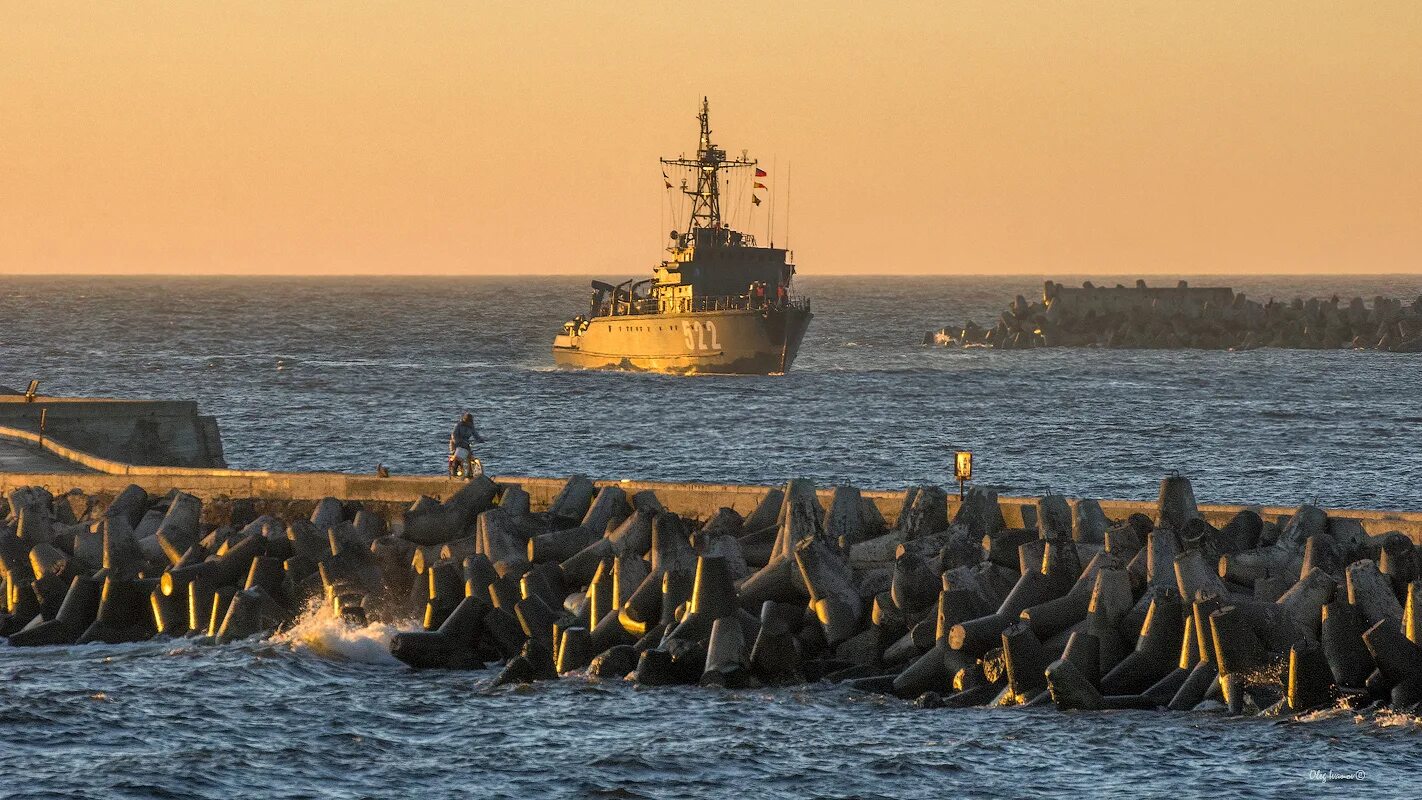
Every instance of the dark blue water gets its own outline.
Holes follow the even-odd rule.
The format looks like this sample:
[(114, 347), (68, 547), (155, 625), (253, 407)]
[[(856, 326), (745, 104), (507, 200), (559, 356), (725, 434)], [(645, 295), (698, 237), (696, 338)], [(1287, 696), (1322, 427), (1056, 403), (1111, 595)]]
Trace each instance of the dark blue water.
[[(1145, 712), (1061, 713), (1052, 708), (934, 710), (825, 685), (795, 690), (755, 691), (651, 688), (572, 677), (523, 688), (488, 689), (492, 672), (413, 672), (401, 666), (361, 663), (314, 651), (299, 640), (211, 647), (181, 643), (78, 647), (18, 653), (1, 648), (0, 794), (10, 798), (88, 797), (315, 798), (417, 797), (802, 798), (1070, 798), (1417, 797), (1422, 721), (1403, 715), (1323, 711), (1301, 721)], [(371, 655), (360, 643), (327, 635), (326, 644), (355, 655)]]
[[(1148, 498), (1167, 469), (1191, 475), (1202, 501), (1416, 508), (1422, 485), (1422, 357), (1407, 354), (1265, 350), (1247, 352), (1064, 350), (1008, 352), (924, 348), (923, 332), (970, 318), (986, 324), (1018, 293), (1041, 293), (1035, 278), (806, 278), (801, 283), (817, 310), (800, 358), (787, 376), (692, 377), (565, 371), (551, 366), (551, 336), (587, 299), (586, 278), (352, 279), (0, 278), (0, 284), (0, 384), (22, 385), (33, 375), (54, 393), (191, 398), (219, 419), (232, 467), (371, 471), (380, 462), (401, 473), (442, 471), (447, 431), (460, 410), (471, 409), (492, 438), (481, 455), (494, 473), (765, 483), (799, 475), (879, 489), (949, 479), (953, 449), (974, 449), (978, 479), (1023, 494), (1054, 490), (1099, 497)], [(1422, 293), (1422, 276), (1354, 278), (1237, 278), (1230, 282), (1254, 297), (1385, 295), (1410, 298)]]
[[(233, 467), (370, 471), (378, 461), (405, 472), (440, 471), (448, 425), (467, 407), (493, 435), (484, 459), (498, 473), (766, 482), (802, 475), (884, 489), (924, 480), (944, 482), (952, 449), (974, 448), (981, 479), (1021, 493), (1055, 490), (1100, 497), (1150, 497), (1165, 469), (1191, 474), (1201, 500), (1418, 508), (1422, 453), (1422, 361), (1417, 356), (1343, 352), (946, 351), (921, 347), (922, 332), (971, 317), (986, 323), (1015, 294), (1039, 291), (1040, 281), (1025, 278), (805, 279), (818, 312), (800, 359), (788, 376), (729, 378), (580, 373), (551, 368), (550, 336), (584, 301), (586, 279), (121, 279), (0, 277), (0, 384), (20, 385), (37, 376), (51, 393), (193, 398), (218, 417)], [(360, 797), (1201, 797), (1420, 796), (1422, 725), (1414, 716), (1327, 711), (1297, 722), (1138, 712), (1060, 714), (1052, 710), (927, 710), (830, 686), (754, 692), (654, 688), (572, 679), (490, 691), (491, 673), (412, 672), (389, 659), (384, 626), (351, 631), (316, 617), (279, 641), (216, 647), (180, 643), (0, 650), (0, 797)], [(1232, 283), (1256, 296), (1419, 294), (1422, 278), (1236, 278)]]

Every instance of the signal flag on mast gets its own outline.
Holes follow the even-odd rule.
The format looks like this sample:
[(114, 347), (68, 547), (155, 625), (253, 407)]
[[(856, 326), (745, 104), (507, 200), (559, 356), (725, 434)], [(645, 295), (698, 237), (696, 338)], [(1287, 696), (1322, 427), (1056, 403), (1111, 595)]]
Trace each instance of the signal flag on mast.
[(753, 204), (757, 206), (761, 204), (761, 199), (757, 196), (753, 195), (752, 200)]
[(766, 185), (762, 183), (758, 182), (753, 182), (753, 188), (762, 189), (767, 189)]
[(755, 172), (755, 177), (767, 177), (768, 173), (762, 169), (756, 167)]

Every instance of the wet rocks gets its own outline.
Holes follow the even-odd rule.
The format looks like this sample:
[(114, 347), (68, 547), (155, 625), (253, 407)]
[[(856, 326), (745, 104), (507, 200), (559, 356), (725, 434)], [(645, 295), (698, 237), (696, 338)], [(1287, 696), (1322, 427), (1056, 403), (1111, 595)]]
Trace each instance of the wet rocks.
[(574, 672), (597, 679), (736, 688), (828, 681), (943, 707), (1055, 704), (1064, 710), (1135, 708), (1303, 711), (1338, 702), (1408, 706), (1422, 699), (1422, 590), (1414, 544), (1400, 533), (1368, 536), (1358, 523), (1307, 505), (1277, 522), (1246, 510), (1227, 520), (1201, 512), (1188, 478), (1165, 478), (1154, 514), (1113, 521), (1096, 502), (1049, 496), (1026, 508), (1025, 527), (1010, 527), (994, 493), (974, 488), (960, 504), (932, 485), (910, 489), (892, 529), (853, 487), (836, 487), (824, 504), (811, 481), (791, 480), (746, 517), (724, 508), (703, 519), (682, 517), (645, 491), (634, 496), (575, 476), (548, 510), (534, 509), (519, 488), (475, 481), (445, 502), (421, 501), (388, 523), (371, 509), (329, 498), (302, 514), (261, 515), (253, 504), (214, 506), (179, 492), (156, 498), (133, 486), (109, 500), (26, 490), (12, 493), (0, 532), (0, 632), (15, 646), (138, 641), (156, 636), (209, 637), (217, 643), (264, 635), (288, 625), (310, 603), (321, 603), (354, 626), (386, 620), (408, 628), (391, 639), (391, 654), (415, 669), (473, 669), (501, 661), (497, 684), (550, 680)]

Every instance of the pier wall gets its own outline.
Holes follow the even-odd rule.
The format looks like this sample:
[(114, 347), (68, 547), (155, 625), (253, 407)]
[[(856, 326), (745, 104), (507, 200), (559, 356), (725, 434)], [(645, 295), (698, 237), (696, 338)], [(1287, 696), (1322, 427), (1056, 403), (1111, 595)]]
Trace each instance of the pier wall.
[[(177, 488), (212, 503), (248, 497), (260, 501), (259, 506), (288, 513), (308, 511), (323, 497), (361, 501), (396, 524), (402, 510), (424, 495), (445, 500), (464, 484), (441, 476), (402, 476), (386, 478), (339, 473), (202, 470), (163, 471), (148, 468), (125, 474), (40, 474), (0, 473), (0, 494), (22, 486), (39, 485), (59, 495), (75, 488), (89, 495), (112, 496), (132, 482), (154, 495)], [(723, 506), (749, 514), (772, 487), (688, 482), (597, 481), (598, 486), (620, 484), (629, 494), (651, 489), (667, 508), (688, 517), (706, 519)], [(1329, 517), (1356, 519), (1370, 535), (1397, 530), (1422, 545), (1422, 513), (1372, 510), (1329, 509)], [(534, 510), (544, 509), (563, 486), (565, 479), (516, 476), (495, 477), (499, 483), (518, 485), (529, 493)], [(1295, 507), (1200, 504), (1201, 513), (1211, 525), (1221, 526), (1242, 509), (1253, 508), (1267, 519), (1293, 515)], [(1009, 527), (1034, 527), (1036, 497), (1001, 497), (1000, 504)], [(1099, 500), (1103, 510), (1110, 519), (1124, 519), (1136, 512), (1156, 517), (1155, 501)], [(874, 502), (891, 526), (896, 520), (905, 493), (899, 491), (865, 491), (864, 496)], [(821, 504), (828, 507), (831, 493), (827, 488), (820, 491)], [(957, 498), (950, 497), (950, 513), (956, 511)]]
[(207, 468), (225, 467), (216, 418), (199, 414), (196, 402), (36, 396), (30, 403), (22, 395), (0, 394), (0, 426), (39, 433), (43, 414), (46, 438), (100, 457), (137, 465), (156, 465)]

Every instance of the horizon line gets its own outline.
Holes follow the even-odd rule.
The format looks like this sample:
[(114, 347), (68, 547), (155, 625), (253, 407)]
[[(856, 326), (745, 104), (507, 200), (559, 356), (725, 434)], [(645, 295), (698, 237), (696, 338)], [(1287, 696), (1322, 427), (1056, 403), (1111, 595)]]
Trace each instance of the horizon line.
[[(312, 278), (537, 278), (584, 277), (604, 275), (636, 275), (642, 272), (618, 272), (614, 271), (545, 273), (507, 272), (484, 273), (444, 272), (323, 272), (298, 273), (284, 272), (216, 272), (201, 274), (186, 272), (69, 272), (37, 273), (0, 270), (0, 276), (36, 278), (273, 278), (291, 279)], [(1185, 271), (1142, 273), (1114, 272), (954, 272), (932, 273), (894, 272), (818, 272), (807, 275), (797, 273), (797, 277), (881, 277), (885, 278), (1034, 277), (1056, 275), (1090, 278), (1118, 278), (1128, 276), (1143, 279), (1179, 276), (1304, 277), (1422, 277), (1422, 270), (1415, 272), (1382, 271), (1378, 272), (1334, 272), (1320, 271), (1298, 272), (1243, 272), (1231, 270), (1218, 272), (1206, 271)]]

